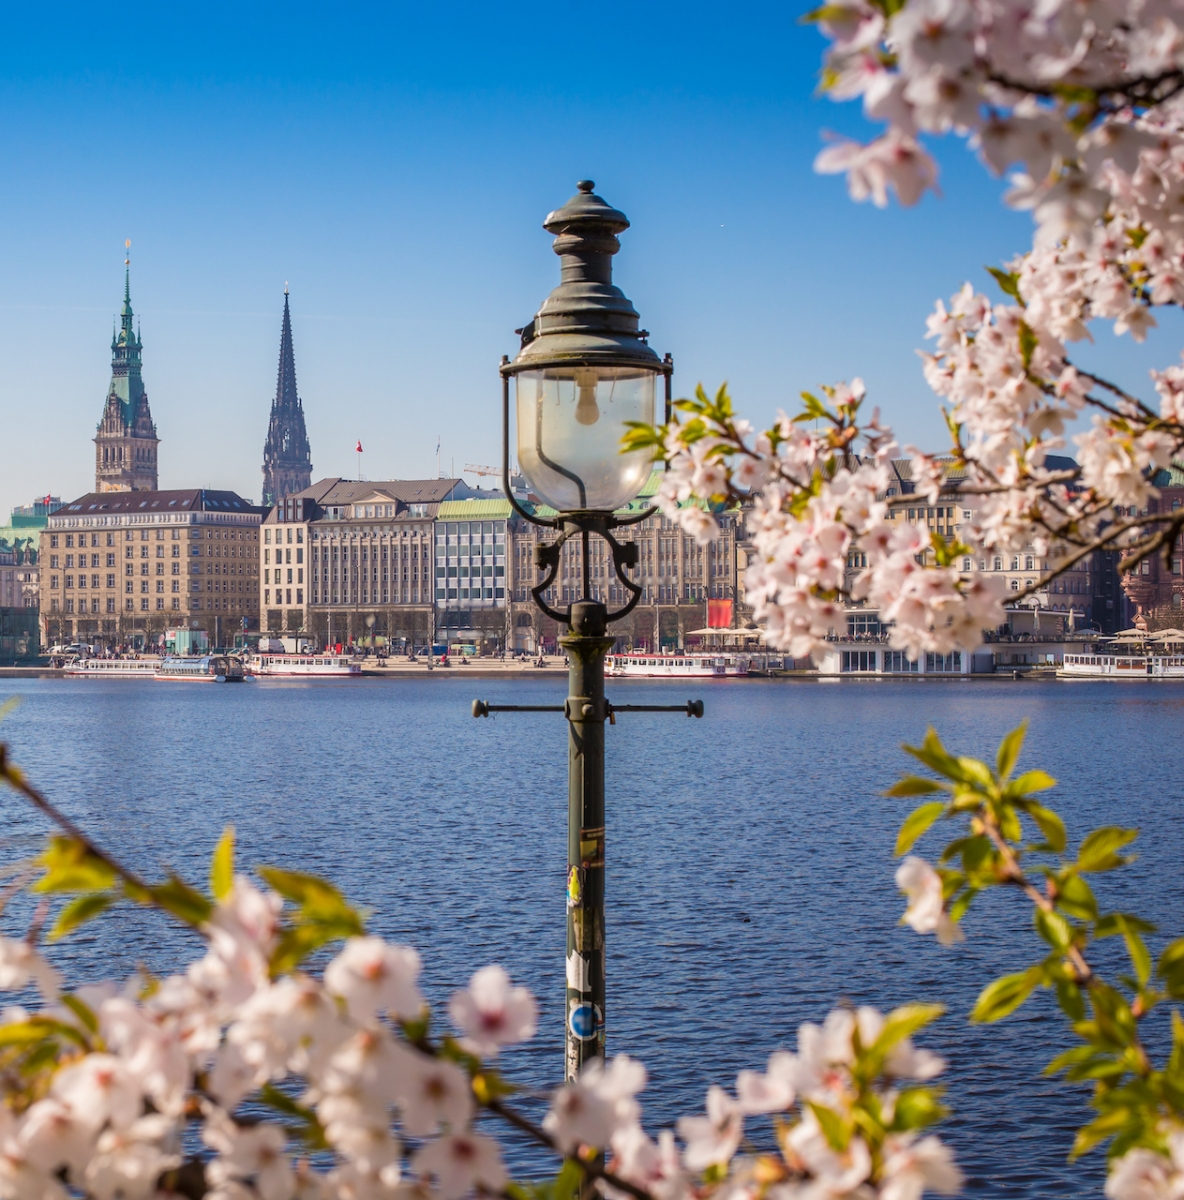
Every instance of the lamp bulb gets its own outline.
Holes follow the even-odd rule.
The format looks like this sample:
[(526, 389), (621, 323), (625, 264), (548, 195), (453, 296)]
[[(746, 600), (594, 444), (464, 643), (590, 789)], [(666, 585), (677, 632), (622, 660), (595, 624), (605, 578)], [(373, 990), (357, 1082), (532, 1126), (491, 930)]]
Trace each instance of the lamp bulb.
[(587, 427), (598, 422), (600, 414), (596, 399), (597, 378), (596, 371), (585, 369), (576, 372), (577, 402), (574, 416), (578, 423)]

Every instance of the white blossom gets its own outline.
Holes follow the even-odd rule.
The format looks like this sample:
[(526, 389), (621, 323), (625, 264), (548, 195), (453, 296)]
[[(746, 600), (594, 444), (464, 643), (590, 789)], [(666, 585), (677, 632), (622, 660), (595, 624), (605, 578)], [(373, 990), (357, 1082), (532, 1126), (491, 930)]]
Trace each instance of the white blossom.
[(390, 1012), (401, 1018), (413, 1018), (419, 1015), (424, 1002), (415, 984), (421, 968), (420, 956), (413, 948), (389, 944), (376, 937), (355, 937), (348, 940), (343, 950), (325, 969), (325, 985), (329, 992), (344, 999), (351, 1015), (357, 1020), (368, 1020), (378, 1013)]
[(511, 985), (509, 977), (503, 968), (495, 964), (482, 968), (472, 976), (467, 990), (454, 992), (449, 1005), (449, 1014), (453, 1024), (463, 1033), (462, 1044), (474, 1054), (484, 1057), (496, 1055), (502, 1047), (527, 1040), (533, 1036), (536, 1028), (537, 1004), (527, 988)]
[(427, 1144), (412, 1159), (412, 1167), (422, 1175), (433, 1178), (442, 1200), (459, 1200), (477, 1186), (496, 1192), (502, 1188), (507, 1178), (497, 1143), (484, 1135), (469, 1133), (444, 1135)]
[(902, 863), (895, 875), (896, 886), (908, 896), (909, 904), (901, 920), (919, 933), (935, 932), (941, 945), (950, 945), (964, 938), (961, 929), (945, 912), (941, 877), (924, 859), (910, 854)]
[(950, 1149), (936, 1137), (931, 1135), (916, 1140), (915, 1135), (903, 1135), (887, 1139), (884, 1149), (884, 1179), (879, 1192), (880, 1200), (920, 1200), (926, 1189), (944, 1195), (955, 1195), (962, 1189), (963, 1175), (955, 1163)]
[(702, 1171), (715, 1165), (728, 1163), (738, 1149), (743, 1132), (743, 1113), (740, 1107), (722, 1088), (713, 1085), (706, 1094), (706, 1116), (686, 1116), (678, 1119), (677, 1130), (684, 1143), (683, 1160), (690, 1171)]
[(542, 1126), (563, 1152), (568, 1153), (582, 1145), (598, 1148), (608, 1147), (617, 1132), (636, 1123), (641, 1112), (634, 1096), (645, 1086), (646, 1073), (641, 1064), (626, 1055), (617, 1055), (606, 1069), (601, 1059), (594, 1059), (583, 1069), (577, 1079), (568, 1083), (557, 1091)]

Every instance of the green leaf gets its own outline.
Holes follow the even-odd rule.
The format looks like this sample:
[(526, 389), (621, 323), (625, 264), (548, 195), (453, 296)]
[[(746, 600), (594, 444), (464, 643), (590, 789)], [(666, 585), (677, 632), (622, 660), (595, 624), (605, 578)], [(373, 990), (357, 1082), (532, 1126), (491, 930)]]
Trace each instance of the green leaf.
[(1038, 344), (1038, 337), (1031, 327), (1022, 320), (1019, 325), (1019, 346), (1025, 371), (1030, 368), (1032, 356)]
[(1077, 863), (1078, 869), (1084, 872), (1098, 872), (1111, 870), (1128, 862), (1128, 858), (1116, 853), (1138, 837), (1138, 830), (1115, 827), (1102, 827), (1092, 832), (1084, 839), (1078, 852)]
[(1083, 1020), (1086, 1013), (1084, 1001), (1080, 989), (1075, 982), (1065, 979), (1059, 979), (1056, 984), (1057, 1002), (1070, 1021), (1075, 1022)]
[(576, 1200), (580, 1196), (585, 1176), (585, 1170), (578, 1163), (571, 1159), (566, 1159), (557, 1174), (554, 1183), (554, 1200)]
[(993, 277), (1002, 291), (1023, 304), (1018, 285), (1019, 275), (1015, 272), (1005, 272), (997, 268), (989, 266), (985, 268)]
[(289, 973), (297, 967), (311, 954), (337, 936), (331, 931), (320, 925), (304, 924), (287, 929), (282, 932), (272, 953), (269, 965), (272, 975), (276, 977)]
[(199, 926), (209, 919), (212, 912), (212, 905), (208, 899), (175, 875), (170, 875), (165, 883), (148, 887), (148, 893), (154, 903), (190, 925)]
[(1161, 953), (1157, 966), (1157, 974), (1165, 980), (1170, 994), (1177, 999), (1184, 998), (1184, 938), (1180, 938), (1169, 944)]
[(1037, 933), (1054, 949), (1063, 953), (1071, 945), (1073, 932), (1067, 920), (1058, 913), (1045, 911), (1038, 908), (1034, 910), (1033, 918)]
[(64, 906), (48, 936), (49, 941), (57, 941), (88, 921), (99, 915), (114, 903), (118, 898), (114, 893), (87, 893), (77, 897)]
[(914, 1003), (901, 1006), (889, 1013), (875, 1042), (869, 1049), (872, 1054), (887, 1056), (892, 1048), (941, 1016), (945, 1010), (944, 1005)]
[(259, 1092), (258, 1098), (261, 1103), (274, 1110), (292, 1118), (298, 1122), (298, 1133), (306, 1148), (312, 1152), (326, 1150), (330, 1148), (321, 1122), (312, 1110), (302, 1106), (270, 1083), (265, 1083)]
[(1070, 1161), (1074, 1160), (1108, 1138), (1113, 1136), (1122, 1130), (1131, 1118), (1131, 1111), (1121, 1106), (1102, 1115), (1079, 1130), (1070, 1154)]
[(1150, 977), (1152, 966), (1150, 954), (1141, 936), (1132, 929), (1124, 933), (1124, 939), (1130, 959), (1141, 989), (1145, 987)]
[(115, 872), (105, 863), (96, 857), (80, 842), (72, 838), (53, 836), (46, 850), (35, 862), (44, 868), (45, 874), (32, 887), (31, 891), (48, 893), (105, 891), (116, 882)]
[(890, 1130), (901, 1132), (925, 1127), (945, 1118), (948, 1110), (939, 1102), (939, 1094), (935, 1088), (916, 1087), (903, 1089), (896, 1098)]
[(34, 1016), (23, 1022), (16, 1022), (0, 1025), (0, 1047), (17, 1046), (31, 1044), (48, 1037), (60, 1038), (87, 1049), (87, 1038), (83, 1031), (67, 1023), (46, 1017)]
[(824, 1105), (811, 1101), (807, 1101), (823, 1132), (829, 1145), (837, 1152), (841, 1153), (845, 1151), (849, 1143), (852, 1130), (849, 1124), (836, 1112)]
[(934, 728), (930, 726), (921, 747), (904, 745), (902, 749), (939, 774), (956, 782), (965, 782), (965, 776), (959, 761), (947, 752)]
[(944, 813), (946, 806), (945, 801), (934, 801), (918, 806), (904, 821), (898, 835), (894, 851), (897, 856), (903, 855), (912, 848), (919, 837), (930, 828), (935, 821)]
[(1095, 927), (1094, 934), (1095, 938), (1104, 938), (1120, 934), (1133, 933), (1139, 934), (1156, 932), (1156, 926), (1132, 914), (1122, 913), (1110, 913), (1100, 918)]
[(223, 901), (229, 896), (233, 886), (235, 845), (235, 830), (233, 825), (227, 825), (222, 834), (211, 858), (210, 871), (210, 885), (212, 895), (219, 901)]
[(1034, 802), (1027, 807), (1027, 813), (1037, 824), (1044, 836), (1049, 847), (1053, 852), (1060, 853), (1064, 851), (1067, 843), (1067, 835), (1064, 823), (1057, 813)]
[(62, 993), (59, 997), (60, 1001), (74, 1014), (88, 1031), (93, 1034), (98, 1032), (99, 1025), (96, 1015), (88, 1005), (76, 996), (70, 993)]
[(1010, 775), (1018, 759), (1025, 739), (1028, 722), (1024, 721), (1004, 737), (998, 748), (996, 769), (1000, 779), (1006, 780)]
[(1070, 873), (1056, 882), (1058, 907), (1069, 917), (1084, 920), (1094, 920), (1097, 916), (1097, 904), (1092, 890), (1086, 881), (1075, 873)]
[(1027, 795), (1035, 792), (1052, 789), (1056, 786), (1057, 780), (1041, 770), (1034, 770), (1023, 774), (1012, 781), (1008, 788), (1009, 793), (1016, 796)]
[(1040, 967), (1033, 967), (1024, 972), (1001, 977), (984, 987), (969, 1018), (974, 1022), (989, 1023), (1002, 1019), (1019, 1008), (1040, 981), (1042, 974)]
[(931, 780), (915, 776), (905, 776), (883, 794), (889, 798), (910, 797), (929, 794), (943, 790), (941, 785)]
[(346, 906), (342, 893), (331, 883), (314, 875), (264, 866), (257, 869), (259, 874), (279, 895), (305, 908), (324, 912), (337, 911)]

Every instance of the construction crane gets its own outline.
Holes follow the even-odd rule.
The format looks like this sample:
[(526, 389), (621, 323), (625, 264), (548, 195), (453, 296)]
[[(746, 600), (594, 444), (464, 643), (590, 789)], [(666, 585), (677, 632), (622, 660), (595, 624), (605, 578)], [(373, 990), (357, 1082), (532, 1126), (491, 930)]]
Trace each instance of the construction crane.
[(463, 473), (471, 473), (480, 476), (500, 476), (503, 470), (499, 467), (493, 467), (469, 464), (466, 464), (463, 469)]

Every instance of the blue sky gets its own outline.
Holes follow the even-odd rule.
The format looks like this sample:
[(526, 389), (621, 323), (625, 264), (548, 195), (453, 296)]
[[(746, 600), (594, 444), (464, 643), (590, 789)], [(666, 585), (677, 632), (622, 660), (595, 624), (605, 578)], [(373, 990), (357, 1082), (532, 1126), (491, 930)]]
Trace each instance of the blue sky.
[[(812, 174), (823, 129), (863, 133), (858, 109), (814, 97), (821, 41), (790, 6), (686, 3), (589, 10), (584, 5), (219, 5), (28, 6), (9, 8), (0, 52), (0, 229), (4, 238), (0, 314), (8, 346), (0, 400), (0, 514), (40, 493), (81, 494), (93, 485), (93, 436), (108, 385), (110, 327), (121, 298), (123, 241), (132, 238), (132, 301), (141, 320), (146, 382), (160, 437), (161, 486), (224, 486), (258, 498), (263, 439), (275, 380), (283, 283), (290, 281), (299, 387), (308, 419), (315, 475), (355, 474), (358, 437), (367, 478), (433, 475), (438, 436), (445, 467), (498, 461), (499, 355), (515, 351), (513, 329), (528, 320), (557, 280), (557, 263), (540, 221), (586, 177), (633, 221), (617, 260), (617, 280), (638, 308), (656, 350), (674, 353), (678, 393), (728, 380), (740, 409), (764, 422), (805, 388), (859, 374), (904, 437), (940, 448), (941, 424), (915, 355), (932, 302), (1024, 245), (1030, 223), (999, 204), (1000, 191), (958, 142), (940, 146), (943, 197), (883, 211), (849, 202), (842, 179)], [(1093, 358), (1118, 373), (1144, 361), (1103, 331)], [(1164, 363), (1175, 358), (1176, 329), (1153, 347)]]

